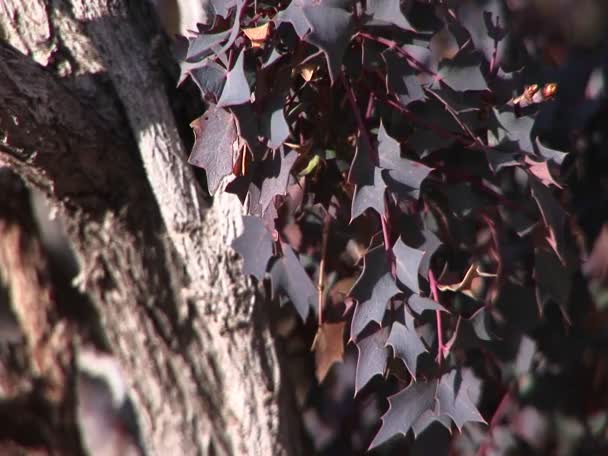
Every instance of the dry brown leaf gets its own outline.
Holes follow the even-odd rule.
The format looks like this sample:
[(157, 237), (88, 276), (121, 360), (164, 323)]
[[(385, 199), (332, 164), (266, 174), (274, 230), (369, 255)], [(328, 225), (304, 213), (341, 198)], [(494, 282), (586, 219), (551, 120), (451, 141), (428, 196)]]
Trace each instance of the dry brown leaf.
[(334, 363), (343, 361), (344, 347), (343, 335), (345, 326), (345, 321), (338, 323), (323, 323), (319, 328), (315, 336), (311, 349), (315, 354), (315, 374), (320, 384), (323, 381), (329, 370)]
[(249, 28), (243, 29), (244, 34), (250, 39), (253, 48), (257, 48), (262, 46), (268, 36), (270, 31), (269, 29), (270, 21), (260, 26)]
[(478, 293), (481, 288), (482, 283), (481, 282), (484, 277), (496, 277), (496, 274), (484, 272), (473, 264), (469, 268), (462, 281), (452, 284), (437, 284), (437, 288), (441, 291), (445, 291), (460, 292), (474, 299), (478, 299)]

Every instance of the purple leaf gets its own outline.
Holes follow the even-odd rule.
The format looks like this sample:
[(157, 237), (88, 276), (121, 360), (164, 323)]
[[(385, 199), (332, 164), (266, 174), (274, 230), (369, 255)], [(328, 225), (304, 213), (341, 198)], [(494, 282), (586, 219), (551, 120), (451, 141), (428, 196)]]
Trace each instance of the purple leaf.
[(369, 449), (374, 448), (384, 443), (397, 434), (407, 435), (407, 433), (418, 420), (428, 411), (433, 409), (435, 400), (436, 381), (429, 382), (412, 382), (408, 387), (396, 394), (388, 398), (389, 404), (389, 409), (382, 418), (382, 426), (371, 443)]
[(438, 237), (431, 231), (427, 229), (423, 229), (421, 233), (424, 239), (424, 240), (421, 244), (414, 246), (419, 250), (423, 251), (424, 253), (419, 269), (419, 273), (422, 277), (426, 278), (428, 276), (428, 272), (430, 268), (430, 263), (433, 255), (442, 244)]
[(367, 184), (356, 186), (352, 202), (351, 213), (351, 221), (358, 217), (360, 215), (368, 208), (372, 208), (380, 215), (384, 215), (385, 211), (385, 193), (386, 185), (382, 177), (382, 170), (377, 167), (373, 167), (370, 171), (373, 176)]
[(277, 25), (283, 22), (291, 22), (299, 38), (315, 46), (325, 54), (332, 83), (334, 82), (340, 70), (343, 56), (350, 41), (353, 30), (352, 13), (346, 10), (352, 2), (348, 0), (297, 0), (290, 3), (287, 9), (278, 14), (276, 18)]
[(387, 365), (388, 354), (385, 346), (388, 336), (388, 328), (381, 328), (373, 334), (356, 342), (358, 353), (355, 382), (355, 395), (376, 375), (383, 375)]
[(434, 411), (430, 410), (422, 414), (422, 416), (412, 425), (412, 430), (416, 438), (434, 422), (438, 422), (443, 425), (446, 429), (451, 430), (451, 419), (447, 416), (438, 416), (434, 414)]
[(255, 276), (258, 280), (262, 280), (265, 274), (267, 265), (269, 260), (273, 254), (273, 242), (270, 234), (259, 217), (253, 216), (243, 216), (243, 222), (244, 228), (243, 233), (232, 242), (232, 246), (235, 250), (243, 259), (243, 273)]
[(232, 69), (228, 71), (225, 84), (219, 101), (217, 105), (219, 107), (224, 107), (243, 104), (250, 102), (250, 89), (244, 71), (244, 56), (245, 50), (243, 49), (239, 55)]
[(274, 153), (273, 157), (264, 161), (261, 183), (261, 188), (259, 202), (263, 212), (266, 209), (276, 195), (285, 195), (291, 170), (297, 158), (298, 154), (294, 151), (290, 149), (286, 154), (284, 147)]
[(315, 305), (317, 297), (317, 290), (312, 281), (301, 264), (294, 252), (288, 244), (281, 242), (283, 255), (273, 263), (270, 271), (273, 293), (275, 293), (280, 290), (287, 294), (303, 321), (307, 319), (311, 307)]
[(355, 283), (349, 294), (358, 301), (353, 316), (351, 327), (351, 338), (355, 338), (368, 324), (369, 322), (374, 321), (380, 324), (384, 315), (388, 301), (399, 291), (391, 274), (390, 269), (383, 246), (379, 246), (369, 250), (364, 258), (364, 262), (363, 271)]
[(213, 53), (212, 48), (220, 43), (229, 37), (231, 31), (225, 31), (214, 34), (199, 34), (194, 39), (190, 40), (185, 60), (190, 63), (199, 61), (212, 54)]
[(481, 57), (476, 53), (465, 50), (461, 50), (454, 58), (442, 60), (439, 64), (439, 69), (438, 73), (441, 78), (441, 81), (456, 91), (479, 91), (488, 90), (487, 84), (481, 70)]
[(226, 71), (221, 66), (214, 62), (208, 62), (204, 65), (193, 69), (188, 72), (193, 81), (195, 82), (201, 92), (203, 99), (211, 98), (215, 104), (220, 97), (223, 90), (226, 78)]
[(396, 55), (394, 51), (384, 51), (382, 55), (386, 63), (386, 82), (387, 92), (396, 94), (399, 99), (400, 103), (404, 106), (416, 101), (425, 99), (425, 95), (420, 83), (413, 68), (402, 58)]
[(564, 261), (565, 256), (566, 244), (565, 230), (567, 214), (559, 203), (554, 197), (549, 189), (532, 177), (529, 178), (532, 196), (536, 201), (542, 215), (545, 224), (549, 232), (548, 242), (557, 254), (561, 261)]
[(224, 18), (227, 18), (229, 12), (232, 8), (236, 6), (237, 2), (236, 0), (209, 0), (214, 10), (215, 14), (220, 16)]
[(438, 414), (441, 416), (447, 415), (452, 419), (460, 432), (465, 422), (475, 422), (486, 423), (469, 396), (469, 394), (473, 394), (476, 398), (479, 394), (480, 382), (469, 369), (463, 369), (461, 370), (454, 370), (442, 376), (441, 380), (438, 385), (436, 394)]
[(553, 300), (561, 309), (564, 314), (567, 314), (567, 306), (569, 299), (572, 286), (572, 280), (570, 274), (557, 255), (553, 251), (541, 248), (535, 248), (535, 271), (534, 275), (536, 280), (536, 294), (541, 316), (548, 301)]
[(209, 193), (213, 195), (219, 186), (222, 179), (231, 173), (233, 161), (232, 154), (233, 143), (237, 139), (234, 121), (229, 112), (212, 105), (203, 115), (191, 123), (195, 136), (195, 142), (188, 162), (195, 166), (204, 168), (206, 172)]
[(509, 109), (501, 111), (494, 109), (494, 113), (499, 124), (497, 131), (488, 130), (490, 146), (495, 146), (511, 142), (516, 145), (520, 152), (533, 154), (534, 150), (531, 138), (531, 134), (534, 124), (534, 119), (529, 116), (525, 116), (517, 117), (513, 111)]
[(367, 13), (373, 17), (374, 22), (386, 23), (394, 25), (406, 31), (415, 31), (415, 30), (401, 10), (401, 4), (400, 0), (367, 0)]
[(401, 359), (414, 380), (416, 380), (416, 375), (417, 359), (420, 354), (427, 352), (426, 348), (422, 343), (415, 329), (414, 318), (404, 307), (405, 324), (395, 321), (392, 326), (386, 345), (390, 345), (393, 350), (394, 356)]
[(410, 247), (403, 243), (400, 237), (396, 242), (392, 249), (395, 257), (396, 265), (396, 274), (399, 282), (408, 288), (413, 292), (417, 294), (419, 293), (418, 273), (421, 262), (424, 255), (424, 252)]
[(268, 139), (268, 147), (275, 150), (287, 139), (290, 133), (283, 109), (284, 105), (284, 96), (281, 94), (276, 94), (271, 96), (263, 112), (261, 122), (261, 130), (266, 138)]
[(408, 299), (407, 303), (414, 313), (421, 315), (424, 311), (429, 310), (437, 310), (447, 312), (449, 313), (447, 309), (438, 303), (433, 300), (429, 298), (423, 297), (417, 294), (412, 294)]
[(423, 181), (433, 169), (420, 163), (400, 157), (400, 145), (394, 138), (390, 137), (381, 123), (378, 134), (378, 154), (380, 167), (388, 171), (388, 178), (384, 177), (388, 187), (403, 189), (407, 195), (417, 199), (419, 197), (420, 189)]

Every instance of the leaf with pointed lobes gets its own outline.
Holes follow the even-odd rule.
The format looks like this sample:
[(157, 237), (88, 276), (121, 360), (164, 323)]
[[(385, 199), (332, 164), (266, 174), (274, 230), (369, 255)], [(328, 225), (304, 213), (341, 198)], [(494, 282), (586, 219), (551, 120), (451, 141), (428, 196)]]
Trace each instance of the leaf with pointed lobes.
[(406, 31), (415, 31), (415, 28), (411, 24), (404, 14), (401, 9), (401, 4), (400, 0), (368, 0), (367, 3), (366, 13), (371, 15), (374, 22), (376, 22), (394, 25)]
[(529, 156), (525, 156), (524, 161), (528, 168), (528, 172), (532, 174), (544, 185), (548, 187), (551, 185), (553, 185), (561, 189), (562, 187), (560, 183), (556, 181), (552, 174), (549, 166), (550, 162), (546, 160), (544, 161), (537, 161), (533, 159)]
[(554, 250), (563, 264), (566, 256), (566, 235), (565, 231), (567, 214), (553, 195), (550, 189), (546, 187), (534, 178), (530, 176), (529, 181), (532, 195), (537, 203), (545, 225), (548, 231), (547, 241)]
[(439, 381), (435, 380), (424, 382), (412, 382), (407, 388), (388, 398), (390, 408), (382, 418), (382, 425), (372, 442), (369, 449), (374, 448), (384, 443), (397, 434), (407, 435), (410, 429), (415, 430), (417, 435), (434, 421), (438, 421), (450, 431), (451, 426), (450, 419), (454, 422), (460, 431), (466, 422), (477, 422), (487, 424), (473, 403), (479, 400), (480, 386), (480, 381), (475, 377), (470, 369), (460, 369), (444, 374)]
[(513, 144), (521, 152), (534, 155), (534, 147), (532, 142), (531, 135), (534, 124), (534, 119), (530, 116), (522, 116), (518, 117), (512, 109), (505, 109), (501, 111), (493, 108), (493, 111), (497, 124), (492, 128), (488, 130), (488, 142), (491, 147), (498, 146), (509, 146), (509, 149), (513, 149)]
[[(439, 64), (439, 69), (438, 74), (441, 81), (449, 86), (456, 91), (480, 91), (489, 90), (486, 81), (481, 71), (481, 56), (474, 52), (469, 51), (465, 49), (462, 49), (453, 59), (443, 59)], [(436, 81), (435, 88), (439, 87), (439, 83)]]
[(282, 94), (278, 93), (272, 95), (266, 105), (261, 120), (261, 130), (266, 138), (268, 139), (268, 147), (275, 150), (283, 144), (290, 134), (289, 127), (283, 110), (284, 104), (284, 98)]
[(188, 73), (201, 92), (202, 98), (206, 100), (212, 99), (215, 104), (220, 97), (225, 83), (226, 71), (221, 66), (214, 62), (208, 62), (203, 65), (188, 71)]
[(420, 163), (400, 157), (400, 145), (394, 138), (390, 137), (381, 122), (378, 133), (378, 154), (380, 167), (387, 170), (383, 175), (388, 186), (398, 193), (403, 193), (416, 199), (419, 197), (421, 184), (424, 180), (433, 169)]
[(420, 82), (414, 69), (403, 59), (396, 55), (395, 51), (386, 51), (381, 54), (385, 61), (387, 69), (386, 82), (387, 93), (394, 93), (398, 97), (401, 104), (405, 106), (416, 101), (423, 100), (426, 98)]
[(382, 177), (382, 170), (376, 166), (369, 170), (373, 177), (369, 180), (372, 181), (364, 185), (357, 185), (353, 196), (351, 210), (351, 222), (369, 208), (373, 209), (382, 217), (385, 213), (385, 195), (386, 185)]
[(290, 150), (286, 152), (282, 146), (279, 150), (275, 151), (272, 157), (264, 161), (261, 172), (262, 181), (259, 186), (260, 191), (259, 204), (264, 212), (268, 206), (276, 195), (285, 195), (287, 191), (287, 187), (291, 170), (298, 156), (297, 152)]
[(437, 310), (446, 312), (450, 313), (447, 309), (440, 304), (431, 299), (432, 298), (422, 297), (417, 294), (412, 294), (407, 301), (408, 305), (412, 311), (418, 315), (421, 315), (423, 312), (428, 310), (433, 311)]
[(385, 347), (389, 333), (388, 328), (381, 328), (373, 334), (356, 342), (356, 346), (358, 351), (358, 355), (355, 380), (355, 396), (375, 376), (384, 374), (387, 366), (388, 352)]
[(296, 0), (291, 2), (287, 8), (279, 13), (275, 19), (277, 26), (284, 22), (288, 22), (292, 24), (299, 38), (315, 46), (325, 54), (332, 84), (339, 74), (343, 57), (351, 38), (353, 31), (353, 22), (352, 13), (347, 9), (353, 4), (352, 0)]
[(243, 216), (243, 231), (240, 236), (234, 239), (232, 243), (232, 247), (243, 259), (243, 272), (254, 276), (259, 280), (263, 279), (267, 268), (268, 262), (273, 254), (273, 242), (272, 237), (259, 217), (255, 216)]
[(202, 116), (194, 120), (191, 125), (195, 135), (195, 142), (189, 160), (190, 164), (205, 169), (209, 193), (213, 195), (219, 186), (223, 178), (232, 173), (233, 157), (232, 149), (237, 137), (235, 124), (231, 114), (216, 106), (211, 106)]
[(283, 291), (289, 298), (303, 321), (306, 321), (308, 315), (311, 307), (315, 305), (317, 297), (317, 289), (301, 264), (295, 253), (288, 244), (281, 242), (283, 256), (275, 261), (270, 270), (273, 293), (275, 293), (279, 290)]
[(319, 383), (322, 383), (333, 364), (339, 362), (343, 362), (344, 346), (343, 333), (344, 335), (345, 322), (337, 323), (323, 323), (318, 329), (311, 349), (315, 354), (315, 374)]
[(543, 315), (544, 309), (548, 301), (553, 300), (560, 307), (562, 314), (569, 320), (567, 308), (572, 287), (572, 281), (570, 273), (560, 260), (553, 250), (536, 247), (535, 252), (535, 270), (534, 275), (536, 282), (536, 296), (541, 316)]
[(474, 404), (479, 398), (480, 381), (474, 375), (470, 369), (461, 369), (459, 370), (453, 370), (448, 373), (443, 375), (438, 385), (436, 394), (438, 414), (441, 416), (447, 415), (453, 420), (460, 432), (464, 424), (468, 422), (478, 422), (487, 424)]
[(386, 253), (383, 246), (379, 246), (369, 250), (364, 259), (363, 271), (357, 280), (349, 294), (357, 301), (351, 325), (351, 338), (355, 339), (362, 330), (372, 321), (380, 324), (384, 315), (388, 301), (400, 291), (397, 287), (390, 270), (390, 266), (387, 261)]
[(397, 278), (400, 283), (408, 288), (413, 292), (417, 294), (420, 292), (418, 278), (418, 273), (421, 262), (425, 252), (410, 247), (405, 244), (400, 237), (396, 242), (392, 250), (395, 257), (396, 265), (396, 272)]
[(415, 329), (414, 318), (403, 306), (405, 325), (398, 321), (393, 323), (386, 345), (392, 347), (394, 356), (402, 360), (413, 379), (416, 380), (416, 375), (417, 359), (420, 354), (427, 352), (426, 348), (422, 343)]
[(222, 93), (217, 105), (219, 107), (225, 107), (247, 103), (250, 101), (251, 94), (248, 82), (245, 75), (244, 66), (244, 58), (245, 50), (243, 49), (239, 55), (233, 67), (228, 72)]
[(388, 410), (382, 418), (382, 426), (374, 438), (368, 450), (375, 448), (388, 440), (398, 434), (406, 436), (408, 432), (417, 421), (421, 419), (426, 412), (433, 411), (435, 400), (435, 392), (437, 381), (435, 380), (430, 382), (412, 382), (408, 387), (396, 394), (388, 398), (389, 406)]

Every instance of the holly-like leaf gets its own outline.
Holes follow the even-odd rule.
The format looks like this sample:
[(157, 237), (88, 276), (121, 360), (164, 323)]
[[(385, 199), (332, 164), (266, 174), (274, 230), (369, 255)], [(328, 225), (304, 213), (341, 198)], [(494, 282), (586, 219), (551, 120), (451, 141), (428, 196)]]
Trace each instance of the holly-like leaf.
[(212, 54), (214, 46), (218, 45), (229, 37), (231, 31), (224, 31), (214, 34), (200, 34), (190, 40), (185, 60), (190, 63), (199, 61)]
[(349, 294), (358, 301), (353, 315), (351, 327), (351, 338), (355, 339), (360, 332), (372, 321), (380, 324), (384, 315), (388, 301), (399, 292), (392, 275), (390, 269), (383, 246), (379, 246), (369, 250), (364, 259), (363, 271), (357, 280)]
[(275, 152), (272, 158), (265, 160), (263, 168), (261, 183), (261, 188), (259, 202), (263, 212), (266, 209), (276, 195), (284, 195), (286, 194), (289, 177), (292, 168), (297, 158), (298, 154), (294, 151), (290, 150), (286, 153), (284, 147)]
[(416, 375), (417, 359), (420, 354), (427, 352), (426, 348), (422, 343), (415, 329), (414, 320), (413, 316), (403, 307), (405, 325), (396, 320), (393, 324), (386, 344), (391, 346), (395, 357), (400, 358), (405, 364), (413, 379), (416, 380)]
[(396, 274), (400, 283), (408, 288), (413, 292), (417, 294), (420, 292), (418, 278), (418, 273), (421, 262), (425, 252), (409, 247), (399, 238), (396, 242), (392, 250), (395, 257), (396, 265)]
[(276, 94), (271, 97), (266, 106), (262, 115), (261, 124), (261, 129), (264, 135), (268, 140), (268, 147), (274, 150), (281, 146), (288, 137), (290, 133), (283, 109), (284, 105), (284, 97), (280, 94)]
[(382, 425), (369, 447), (370, 450), (384, 443), (397, 434), (407, 435), (407, 433), (418, 420), (422, 418), (425, 413), (434, 409), (436, 381), (430, 382), (412, 382), (408, 387), (396, 394), (388, 398), (389, 408), (385, 415), (382, 418)]
[(224, 107), (249, 103), (251, 95), (249, 85), (246, 78), (244, 70), (244, 56), (245, 50), (243, 49), (240, 53), (234, 65), (227, 74), (225, 84), (219, 101), (217, 105), (219, 107)]
[(301, 264), (294, 252), (288, 244), (281, 242), (283, 255), (273, 263), (270, 271), (273, 293), (275, 293), (280, 290), (287, 294), (303, 321), (305, 321), (310, 311), (311, 307), (315, 305), (317, 297), (317, 289)]
[(195, 136), (195, 142), (188, 163), (202, 168), (206, 171), (209, 193), (213, 195), (219, 186), (222, 179), (232, 172), (233, 159), (232, 147), (237, 138), (234, 121), (230, 113), (216, 106), (211, 106), (202, 116), (196, 119), (191, 123)]
[(394, 51), (384, 51), (382, 55), (386, 63), (386, 82), (387, 92), (396, 94), (402, 106), (407, 106), (408, 104), (416, 101), (425, 99), (425, 95), (420, 82), (417, 77), (414, 69), (405, 61), (394, 53)]
[(567, 269), (562, 263), (559, 258), (553, 251), (541, 248), (535, 248), (535, 270), (534, 274), (536, 281), (536, 295), (541, 316), (548, 301), (553, 300), (561, 309), (563, 315), (568, 315), (567, 307), (572, 285), (572, 280)]
[(415, 245), (415, 248), (424, 252), (424, 255), (421, 261), (419, 268), (419, 273), (422, 277), (426, 278), (428, 276), (428, 272), (430, 268), (430, 264), (433, 254), (438, 250), (442, 243), (436, 235), (431, 231), (427, 229), (421, 230), (421, 234), (424, 240), (421, 244)]
[(487, 61), (494, 60), (494, 65), (498, 65), (501, 62), (507, 46), (506, 14), (504, 3), (498, 0), (490, 0), (482, 2), (463, 2), (459, 4), (457, 14), (462, 24), (470, 34), (476, 49), (482, 51)]
[(234, 249), (243, 259), (243, 272), (254, 276), (259, 280), (263, 279), (267, 268), (268, 262), (273, 254), (273, 244), (272, 237), (259, 217), (253, 216), (243, 216), (243, 231), (241, 235), (233, 240), (232, 245)]
[(373, 167), (370, 171), (371, 177), (366, 184), (356, 186), (352, 201), (351, 214), (351, 222), (369, 208), (373, 208), (379, 215), (383, 216), (385, 212), (385, 195), (386, 185), (382, 177), (382, 170), (377, 167)]
[(436, 310), (447, 312), (449, 313), (447, 309), (438, 303), (433, 300), (429, 298), (423, 297), (417, 294), (412, 294), (408, 299), (407, 303), (411, 310), (416, 314), (421, 315), (424, 311), (429, 310), (433, 311)]
[(319, 383), (323, 382), (329, 370), (334, 363), (343, 361), (344, 347), (343, 335), (345, 326), (345, 322), (333, 323), (324, 322), (318, 329), (313, 344), (312, 349), (315, 354), (315, 373)]
[(566, 217), (566, 213), (562, 207), (553, 196), (550, 190), (535, 179), (531, 177), (529, 180), (532, 195), (537, 203), (543, 218), (544, 223), (549, 233), (547, 240), (563, 263), (565, 257), (566, 241), (565, 233)]
[(211, 97), (216, 104), (223, 90), (226, 78), (226, 71), (221, 66), (214, 62), (207, 62), (202, 66), (200, 66), (189, 71), (188, 73), (192, 79), (196, 84), (201, 92), (203, 98)]
[(531, 135), (534, 124), (534, 119), (529, 116), (517, 116), (512, 109), (506, 109), (501, 111), (494, 109), (494, 114), (498, 123), (498, 128), (494, 130), (490, 129), (488, 132), (488, 137), (490, 146), (495, 146), (507, 143), (515, 144), (521, 152), (533, 154), (534, 150)]
[(420, 163), (400, 157), (400, 145), (395, 139), (389, 136), (381, 123), (378, 133), (378, 154), (380, 167), (389, 171), (383, 174), (386, 182), (389, 187), (395, 190), (404, 192), (408, 195), (418, 199), (420, 192), (420, 188), (424, 180), (433, 169)]
[(486, 423), (471, 399), (470, 394), (478, 396), (479, 392), (480, 382), (469, 369), (463, 369), (461, 370), (453, 370), (448, 373), (443, 375), (437, 387), (436, 397), (438, 406), (438, 411), (439, 415), (447, 415), (453, 420), (460, 432), (464, 424), (468, 422), (475, 422)]
[(532, 174), (544, 185), (548, 187), (552, 184), (558, 188), (563, 188), (555, 179), (552, 175), (550, 170), (548, 161), (538, 161), (534, 160), (528, 156), (524, 157), (524, 161), (527, 166), (527, 170)]
[(406, 31), (416, 31), (401, 10), (401, 4), (400, 0), (368, 0), (367, 5), (366, 12), (372, 16), (374, 22), (376, 22), (394, 25)]
[(486, 81), (481, 71), (481, 57), (476, 53), (463, 49), (453, 59), (443, 59), (439, 64), (439, 76), (442, 82), (446, 84), (456, 91), (478, 91), (489, 90)]
[(561, 165), (567, 154), (567, 153), (550, 148), (546, 146), (541, 143), (539, 138), (536, 138), (534, 144), (537, 155), (539, 155), (545, 159), (557, 165)]
[(338, 75), (343, 56), (351, 37), (353, 29), (352, 13), (346, 9), (352, 4), (352, 0), (295, 0), (290, 3), (287, 9), (278, 14), (275, 19), (277, 25), (283, 22), (290, 22), (300, 38), (317, 47), (325, 54), (332, 84)]
[(388, 356), (388, 352), (385, 347), (389, 333), (388, 328), (381, 328), (373, 334), (356, 342), (356, 346), (358, 351), (358, 356), (355, 381), (355, 396), (375, 375), (383, 375), (386, 369)]

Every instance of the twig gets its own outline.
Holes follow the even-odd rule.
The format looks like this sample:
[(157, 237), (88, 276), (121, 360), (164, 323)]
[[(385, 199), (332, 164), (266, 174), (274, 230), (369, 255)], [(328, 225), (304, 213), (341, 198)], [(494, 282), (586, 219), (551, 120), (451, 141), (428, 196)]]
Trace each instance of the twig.
[[(441, 315), (440, 310), (436, 310), (437, 339), (438, 341), (438, 352), (436, 360), (440, 365), (443, 358), (443, 353), (445, 349), (443, 342)], [(432, 269), (429, 269), (428, 274), (429, 282), (431, 290), (432, 297), (435, 301), (439, 303), (437, 287), (437, 283)]]
[(494, 413), (490, 421), (487, 439), (482, 443), (476, 455), (477, 456), (485, 456), (488, 449), (492, 441), (492, 432), (498, 422), (504, 414), (507, 405), (509, 404), (510, 400), (511, 387), (509, 387), (503, 396)]
[(322, 243), (321, 256), (319, 268), (319, 273), (317, 289), (318, 289), (318, 325), (320, 328), (323, 323), (323, 318), (322, 314), (323, 310), (324, 285), (325, 275), (325, 261), (327, 248), (327, 244), (329, 232), (329, 228), (331, 220), (331, 216), (327, 213), (324, 218), (322, 228)]

